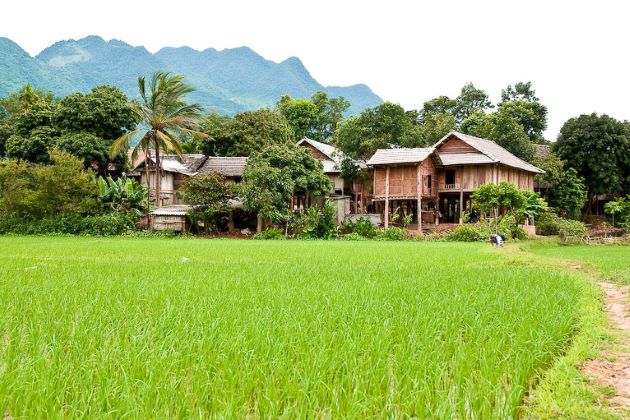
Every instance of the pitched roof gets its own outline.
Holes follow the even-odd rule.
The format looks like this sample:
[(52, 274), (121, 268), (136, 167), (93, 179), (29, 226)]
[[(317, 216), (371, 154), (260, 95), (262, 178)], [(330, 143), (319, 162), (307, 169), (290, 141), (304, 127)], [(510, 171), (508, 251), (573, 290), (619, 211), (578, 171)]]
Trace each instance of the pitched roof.
[(323, 160), (325, 161), (321, 161), (323, 165), (323, 172), (326, 173), (340, 173), (341, 171), (338, 167), (337, 162), (330, 160)]
[(544, 173), (543, 170), (517, 157), (493, 141), (479, 138), (474, 136), (468, 135), (454, 131), (451, 131), (433, 146), (437, 151), (438, 155), (450, 154), (447, 152), (439, 153), (439, 147), (450, 138), (454, 136), (485, 155), (495, 163), (500, 163), (515, 168), (536, 173)]
[(208, 157), (204, 164), (199, 168), (198, 172), (203, 173), (217, 172), (227, 177), (242, 177), (247, 161), (248, 157)]
[(372, 157), (366, 162), (370, 166), (392, 164), (417, 163), (424, 161), (434, 150), (434, 148), (398, 148), (394, 149), (378, 149)]
[(436, 153), (436, 156), (442, 165), (447, 166), (451, 165), (474, 164), (483, 164), (494, 163), (494, 161), (483, 153)]
[[(164, 171), (179, 173), (191, 176), (195, 174), (208, 157), (202, 154), (184, 154), (180, 160), (180, 157), (174, 154), (165, 154), (160, 156), (161, 164)], [(141, 160), (134, 168), (134, 172), (144, 166), (144, 160)], [(155, 163), (155, 152), (151, 151), (149, 158), (151, 163)]]
[(326, 156), (330, 159), (335, 160), (337, 159), (337, 155), (342, 154), (334, 146), (320, 142), (305, 137), (298, 141), (297, 145), (300, 146), (306, 143), (310, 145)]

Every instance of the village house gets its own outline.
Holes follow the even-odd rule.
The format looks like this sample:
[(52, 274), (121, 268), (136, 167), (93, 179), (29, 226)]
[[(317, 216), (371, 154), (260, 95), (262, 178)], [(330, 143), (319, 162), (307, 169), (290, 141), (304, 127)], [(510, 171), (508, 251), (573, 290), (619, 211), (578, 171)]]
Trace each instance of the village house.
[[(222, 174), (228, 182), (237, 183), (241, 180), (248, 157), (210, 157), (200, 154), (183, 154), (181, 159), (177, 155), (165, 154), (160, 157), (162, 169), (162, 175), (160, 185), (160, 207), (151, 212), (150, 226), (155, 230), (189, 231), (189, 222), (187, 214), (192, 207), (182, 201), (177, 192), (186, 179), (195, 175), (216, 172)], [(228, 202), (232, 210), (229, 215), (229, 229), (234, 228), (235, 212), (237, 220), (243, 216), (243, 206), (239, 199), (232, 199)], [(129, 176), (135, 178), (144, 185), (146, 184), (145, 160), (142, 156)], [(156, 173), (155, 156), (149, 156), (149, 181), (153, 188)]]
[[(321, 162), (323, 166), (323, 171), (328, 177), (331, 183), (331, 190), (327, 198), (335, 203), (337, 208), (338, 220), (341, 221), (349, 214), (361, 214), (366, 213), (367, 207), (371, 200), (371, 181), (356, 180), (352, 181), (345, 180), (342, 176), (341, 171), (341, 164), (344, 159), (344, 154), (334, 146), (307, 138), (303, 138), (296, 145), (310, 149), (313, 156)], [(354, 160), (353, 163), (362, 169), (367, 169), (365, 162)], [(300, 207), (299, 201), (296, 207)]]
[[(171, 154), (160, 155), (162, 170), (160, 186), (160, 206), (179, 204), (184, 204), (178, 196), (177, 192), (186, 179), (194, 175), (215, 172), (222, 174), (228, 182), (239, 183), (242, 177), (248, 157), (209, 157), (202, 154), (183, 154), (181, 160), (177, 155)], [(128, 176), (137, 178), (142, 184), (146, 186), (145, 160), (141, 160)], [(149, 181), (153, 188), (156, 167), (154, 155), (149, 158)]]
[(423, 223), (462, 223), (465, 212), (472, 210), (471, 195), (472, 191), (482, 185), (490, 183), (510, 182), (520, 189), (534, 191), (534, 176), (544, 172), (539, 168), (518, 158), (494, 142), (468, 135), (452, 131), (430, 148), (379, 149), (366, 163), (373, 171), (374, 194), (373, 199), (377, 212), (382, 215), (384, 227), (389, 227), (391, 215), (397, 211), (400, 216), (414, 215), (415, 228), (421, 231)]

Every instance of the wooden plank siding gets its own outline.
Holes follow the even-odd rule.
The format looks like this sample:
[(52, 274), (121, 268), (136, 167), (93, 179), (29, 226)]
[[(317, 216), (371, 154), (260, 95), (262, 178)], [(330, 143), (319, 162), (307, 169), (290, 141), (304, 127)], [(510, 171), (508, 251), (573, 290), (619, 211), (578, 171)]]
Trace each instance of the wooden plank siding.
[[(387, 168), (389, 168), (389, 197), (393, 199), (418, 199), (418, 188), (420, 187), (421, 197), (431, 197), (435, 195), (435, 168), (431, 159), (426, 159), (420, 166), (418, 171), (418, 165), (405, 165), (374, 168), (373, 179), (374, 185), (373, 189), (374, 193), (374, 198), (381, 199), (385, 197), (387, 190), (386, 179), (387, 181)], [(420, 173), (421, 178), (421, 182), (419, 182), (418, 173)], [(429, 185), (429, 176), (431, 176), (431, 185)]]
[[(443, 192), (464, 191), (469, 192), (485, 184), (492, 183), (499, 183), (505, 181), (516, 185), (519, 189), (533, 191), (534, 187), (534, 174), (521, 170), (516, 169), (501, 165), (466, 165), (442, 168), (437, 171), (437, 179), (438, 193)], [(455, 171), (455, 184), (446, 185), (446, 171)]]

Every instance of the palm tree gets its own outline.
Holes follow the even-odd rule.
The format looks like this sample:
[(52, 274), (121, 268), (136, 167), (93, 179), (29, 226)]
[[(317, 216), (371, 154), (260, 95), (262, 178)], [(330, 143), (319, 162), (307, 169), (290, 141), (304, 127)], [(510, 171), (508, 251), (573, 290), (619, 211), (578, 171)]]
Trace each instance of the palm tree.
[(144, 77), (138, 77), (138, 83), (139, 93), (141, 98), (140, 102), (132, 102), (131, 107), (139, 122), (137, 128), (124, 134), (113, 142), (110, 152), (110, 156), (115, 156), (127, 149), (132, 140), (139, 139), (132, 153), (132, 159), (136, 159), (140, 150), (144, 152), (145, 160), (145, 169), (148, 191), (150, 187), (149, 174), (149, 154), (152, 148), (155, 154), (155, 161), (156, 173), (154, 186), (157, 207), (161, 206), (160, 189), (162, 170), (160, 152), (175, 152), (181, 160), (183, 154), (182, 136), (205, 137), (205, 134), (198, 131), (202, 108), (200, 104), (188, 104), (183, 97), (195, 89), (183, 82), (183, 76), (159, 71), (152, 75), (147, 87)]

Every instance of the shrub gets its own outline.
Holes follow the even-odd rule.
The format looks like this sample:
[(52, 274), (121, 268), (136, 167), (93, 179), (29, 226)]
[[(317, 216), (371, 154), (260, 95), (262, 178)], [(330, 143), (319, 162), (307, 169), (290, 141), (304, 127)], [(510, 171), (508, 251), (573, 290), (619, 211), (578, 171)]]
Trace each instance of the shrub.
[(376, 235), (376, 240), (388, 240), (397, 241), (404, 240), (408, 239), (409, 234), (407, 230), (403, 228), (395, 227), (389, 227), (389, 228), (378, 231)]
[(252, 239), (263, 240), (282, 240), (286, 238), (282, 229), (275, 227), (271, 227), (267, 229), (255, 234)]
[(536, 222), (536, 232), (537, 234), (546, 236), (551, 235), (557, 235), (564, 219), (560, 218), (559, 216), (552, 212), (547, 212), (542, 214)]
[(350, 220), (344, 223), (344, 229), (346, 232), (356, 234), (366, 238), (372, 238), (376, 236), (377, 230), (375, 226), (367, 219), (362, 217), (354, 222)]
[(343, 240), (354, 241), (361, 241), (368, 240), (367, 238), (357, 233), (353, 232), (347, 234), (342, 237)]
[(443, 241), (447, 240), (446, 237), (448, 233), (444, 232), (434, 232), (424, 235), (419, 235), (414, 237), (414, 240), (419, 241), (428, 241), (432, 242)]
[(11, 218), (3, 219), (0, 225), (0, 234), (12, 233), (12, 234), (35, 235), (65, 234), (80, 235), (109, 236), (125, 234), (137, 230), (136, 226), (137, 216), (132, 213), (115, 213), (98, 215), (83, 217), (79, 215), (71, 213), (67, 213), (51, 218), (41, 219), (34, 221), (25, 221), (21, 219)]
[(559, 236), (561, 243), (565, 244), (584, 243), (588, 238), (588, 232), (585, 224), (579, 221), (573, 220), (563, 220), (559, 229)]
[(302, 221), (303, 225), (303, 232), (299, 236), (308, 239), (330, 239), (338, 236), (338, 229), (335, 223), (335, 206), (330, 202), (326, 202), (322, 208), (318, 208), (314, 206), (308, 208), (306, 212), (304, 213)]
[(466, 224), (458, 227), (454, 231), (448, 232), (445, 236), (445, 240), (450, 241), (471, 242), (484, 241), (489, 238), (489, 234), (486, 227), (481, 225), (470, 225)]

